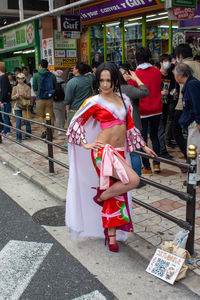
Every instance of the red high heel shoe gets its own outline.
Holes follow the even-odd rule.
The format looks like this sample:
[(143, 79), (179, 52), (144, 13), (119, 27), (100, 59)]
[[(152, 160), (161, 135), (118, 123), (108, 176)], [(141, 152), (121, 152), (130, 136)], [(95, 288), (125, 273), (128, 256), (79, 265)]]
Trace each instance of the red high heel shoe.
[(96, 197), (95, 195), (93, 198), (94, 202), (99, 205), (103, 207), (104, 201), (98, 201), (98, 199), (99, 199), (101, 195), (105, 190), (101, 190), (99, 189), (101, 188), (97, 187), (98, 188), (92, 187), (92, 189), (96, 189), (97, 191)]
[(119, 251), (119, 247), (117, 243), (113, 244), (110, 244), (110, 237), (116, 237), (116, 234), (112, 235), (108, 235), (108, 229), (106, 229), (108, 228), (104, 229), (105, 241), (105, 246), (107, 241), (108, 241), (108, 245), (109, 251), (113, 252), (117, 252)]

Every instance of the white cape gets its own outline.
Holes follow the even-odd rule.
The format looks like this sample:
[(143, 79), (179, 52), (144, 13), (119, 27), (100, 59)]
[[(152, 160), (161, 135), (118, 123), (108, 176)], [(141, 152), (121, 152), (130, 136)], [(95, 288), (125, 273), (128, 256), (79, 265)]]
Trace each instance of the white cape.
[[(102, 207), (98, 205), (92, 200), (97, 191), (91, 188), (93, 187), (98, 187), (98, 177), (94, 168), (91, 157), (91, 151), (83, 148), (83, 147), (68, 143), (69, 176), (66, 199), (66, 225), (71, 231), (72, 238), (87, 237), (104, 237), (101, 214)], [(100, 123), (91, 117), (85, 124), (84, 126), (86, 133), (86, 139), (88, 143), (94, 142), (101, 130)], [(117, 230), (117, 240), (125, 241), (128, 233), (121, 230)], [(81, 108), (72, 120), (76, 119), (85, 111), (95, 103), (91, 105), (86, 105)], [(131, 192), (128, 193), (128, 198), (130, 213), (132, 212), (132, 199)], [(130, 163), (130, 155), (126, 153), (128, 162)]]

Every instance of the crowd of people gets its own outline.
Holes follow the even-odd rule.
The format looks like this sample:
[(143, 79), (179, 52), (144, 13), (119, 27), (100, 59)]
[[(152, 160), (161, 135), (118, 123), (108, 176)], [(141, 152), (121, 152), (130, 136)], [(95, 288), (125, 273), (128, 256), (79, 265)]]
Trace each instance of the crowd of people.
[[(96, 61), (91, 67), (85, 63), (77, 62), (72, 70), (57, 70), (52, 72), (48, 71), (48, 62), (42, 58), (39, 64), (39, 71), (35, 70), (33, 76), (29, 74), (27, 67), (14, 69), (15, 78), (11, 73), (5, 73), (5, 64), (0, 61), (0, 111), (10, 113), (13, 107), (15, 116), (30, 118), (30, 113), (36, 113), (38, 120), (44, 122), (46, 112), (50, 114), (51, 122), (61, 129), (65, 128), (66, 119), (68, 129), (65, 144), (68, 149), (70, 169), (67, 193), (66, 222), (74, 237), (82, 236), (100, 236), (104, 235), (110, 251), (117, 252), (118, 246), (116, 239), (124, 240), (126, 236), (125, 232), (133, 230), (132, 221), (130, 211), (131, 204), (129, 191), (143, 186), (139, 179), (142, 174), (150, 174), (161, 171), (160, 163), (156, 160), (156, 156), (172, 159), (167, 149), (174, 147), (177, 143), (187, 161), (187, 144), (196, 144), (198, 156), (200, 152), (200, 101), (198, 96), (200, 92), (200, 64), (197, 57), (192, 58), (192, 50), (189, 44), (181, 44), (175, 50), (175, 56), (164, 54), (160, 56), (159, 63), (152, 64), (150, 49), (142, 47), (135, 52), (135, 68), (127, 63), (117, 66), (109, 61), (100, 65)], [(10, 135), (10, 127), (5, 125), (11, 125), (9, 116), (0, 113), (0, 121), (4, 122), (3, 131), (4, 135)], [(30, 138), (31, 128), (30, 121), (25, 121), (27, 135), (23, 136), (20, 132), (15, 133), (18, 142)], [(143, 158), (133, 153), (134, 150), (144, 151), (154, 158), (152, 166), (147, 158)], [(200, 167), (198, 159), (197, 172), (197, 184), (200, 184)], [(46, 129), (41, 125), (40, 132), (42, 138), (46, 137)], [(16, 128), (21, 129), (21, 120), (16, 117)], [(150, 137), (152, 149), (147, 146)], [(56, 134), (60, 135), (63, 131), (59, 130)], [(100, 224), (102, 216), (103, 231)], [(126, 161), (130, 159), (130, 166)], [(94, 202), (89, 201), (93, 198)]]

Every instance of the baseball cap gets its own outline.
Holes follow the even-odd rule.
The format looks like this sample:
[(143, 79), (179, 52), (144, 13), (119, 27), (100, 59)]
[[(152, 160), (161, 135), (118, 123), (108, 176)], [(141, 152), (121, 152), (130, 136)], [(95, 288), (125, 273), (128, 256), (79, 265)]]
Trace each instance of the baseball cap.
[(24, 80), (25, 76), (23, 73), (19, 73), (17, 76), (17, 78), (21, 78), (22, 79), (23, 78)]

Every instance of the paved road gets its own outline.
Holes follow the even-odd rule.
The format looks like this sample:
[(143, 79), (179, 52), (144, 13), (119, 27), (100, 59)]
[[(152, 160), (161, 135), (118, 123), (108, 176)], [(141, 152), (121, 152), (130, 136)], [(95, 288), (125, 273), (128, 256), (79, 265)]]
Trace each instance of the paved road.
[[(54, 226), (41, 226), (33, 223), (31, 216), (37, 211), (44, 208), (63, 204), (20, 175), (6, 166), (0, 162), (0, 201), (1, 205), (0, 216), (0, 268), (3, 264), (8, 270), (14, 263), (16, 269), (17, 267), (20, 275), (20, 285), (15, 286), (15, 293), (22, 293), (20, 298), (2, 297), (2, 293), (0, 290), (0, 300), (13, 300), (17, 299), (26, 300), (62, 300), (67, 299), (71, 300), (84, 295), (98, 290), (103, 296), (95, 294), (90, 294), (90, 298), (84, 299), (104, 299), (135, 300), (158, 300), (162, 299), (171, 300), (186, 300), (190, 299), (195, 300), (200, 298), (179, 283), (172, 286), (145, 272), (148, 261), (142, 259), (136, 249), (134, 250), (124, 244), (120, 243), (120, 252), (115, 254), (111, 253), (104, 245), (102, 239), (92, 239), (72, 240), (68, 231), (64, 226), (58, 227)], [(4, 294), (9, 290), (14, 293), (14, 288), (10, 288), (16, 284), (12, 274), (7, 274), (4, 269), (4, 275), (0, 279), (4, 278)], [(24, 241), (23, 245), (18, 241)], [(7, 284), (5, 281), (7, 275)]]
[(90, 293), (95, 294), (96, 299), (116, 299), (113, 295), (85, 268), (44, 229), (39, 225), (33, 222), (31, 216), (18, 205), (6, 194), (0, 189), (0, 201), (1, 205), (0, 216), (0, 271), (1, 276), (0, 283), (0, 299), (4, 299), (13, 300), (17, 299), (46, 300), (61, 300), (72, 299)]

